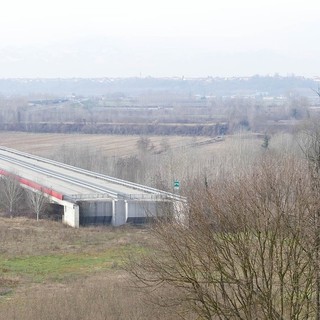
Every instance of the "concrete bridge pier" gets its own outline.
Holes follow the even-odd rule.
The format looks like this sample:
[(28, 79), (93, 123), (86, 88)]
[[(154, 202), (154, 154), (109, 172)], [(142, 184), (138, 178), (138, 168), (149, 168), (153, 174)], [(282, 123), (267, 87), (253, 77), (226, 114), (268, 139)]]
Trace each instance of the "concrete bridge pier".
[(64, 205), (64, 211), (63, 220), (62, 218), (63, 223), (75, 228), (79, 228), (79, 205), (78, 205), (74, 203), (70, 203), (66, 202)]
[(112, 219), (111, 224), (114, 226), (119, 226), (125, 224), (127, 220), (128, 212), (128, 204), (126, 200), (118, 200), (114, 199), (116, 200), (112, 200)]

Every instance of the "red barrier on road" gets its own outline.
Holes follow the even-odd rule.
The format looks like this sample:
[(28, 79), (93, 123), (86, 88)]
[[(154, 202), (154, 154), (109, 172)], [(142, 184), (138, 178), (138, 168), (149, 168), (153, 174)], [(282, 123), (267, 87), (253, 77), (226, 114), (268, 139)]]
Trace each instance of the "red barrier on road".
[(53, 197), (60, 200), (63, 200), (63, 194), (60, 193), (50, 188), (45, 187), (37, 183), (32, 181), (13, 174), (2, 169), (0, 169), (0, 175), (6, 176), (10, 176), (17, 180), (21, 184), (25, 185), (36, 190), (40, 191)]

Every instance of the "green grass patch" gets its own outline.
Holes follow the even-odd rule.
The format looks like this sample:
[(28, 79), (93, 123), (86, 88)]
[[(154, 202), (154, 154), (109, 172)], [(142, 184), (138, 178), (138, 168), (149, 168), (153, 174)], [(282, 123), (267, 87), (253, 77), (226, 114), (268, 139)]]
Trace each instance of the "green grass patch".
[(42, 282), (46, 280), (55, 281), (63, 281), (72, 278), (76, 276), (105, 270), (115, 268), (119, 268), (123, 263), (127, 253), (139, 254), (144, 249), (140, 247), (127, 245), (119, 248), (111, 248), (102, 252), (78, 253), (55, 254), (45, 255), (39, 255), (9, 258), (0, 257), (0, 272), (9, 276), (18, 276), (33, 282)]

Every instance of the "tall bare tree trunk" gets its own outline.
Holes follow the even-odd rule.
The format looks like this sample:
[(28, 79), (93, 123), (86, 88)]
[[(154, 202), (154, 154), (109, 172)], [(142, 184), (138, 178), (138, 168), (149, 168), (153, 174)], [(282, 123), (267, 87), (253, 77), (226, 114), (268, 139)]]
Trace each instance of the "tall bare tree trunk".
[(308, 161), (309, 167), (309, 173), (310, 175), (315, 203), (315, 246), (316, 290), (316, 319), (320, 320), (320, 207), (319, 203), (320, 191), (320, 131), (319, 118), (308, 122), (304, 130), (304, 134), (307, 139), (305, 144), (302, 148), (305, 155)]

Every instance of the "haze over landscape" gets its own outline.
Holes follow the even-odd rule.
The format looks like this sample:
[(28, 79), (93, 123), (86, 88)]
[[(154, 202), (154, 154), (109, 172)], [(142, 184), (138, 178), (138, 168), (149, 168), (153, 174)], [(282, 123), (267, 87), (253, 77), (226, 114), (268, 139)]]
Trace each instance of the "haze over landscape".
[(1, 3), (0, 19), (0, 319), (45, 320), (119, 320), (234, 319), (253, 320), (320, 319), (320, 88), (319, 3), (314, 0), (296, 1), (210, 0), (135, 0), (55, 0), (11, 0)]
[(221, 2), (204, 0), (196, 1), (151, 1), (140, 0), (132, 2), (127, 0), (115, 1), (57, 1), (51, 2), (35, 0), (26, 1), (14, 0), (3, 3), (0, 14), (0, 78), (75, 77), (167, 77), (177, 76), (194, 77), (217, 76), (248, 76), (258, 74), (264, 75), (278, 73), (282, 75), (293, 74), (309, 77), (317, 75), (320, 67), (318, 33), (320, 22), (318, 18), (319, 3), (313, 0), (303, 1), (274, 1), (230, 0)]

